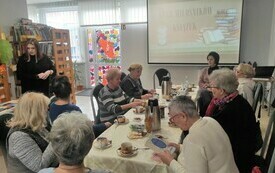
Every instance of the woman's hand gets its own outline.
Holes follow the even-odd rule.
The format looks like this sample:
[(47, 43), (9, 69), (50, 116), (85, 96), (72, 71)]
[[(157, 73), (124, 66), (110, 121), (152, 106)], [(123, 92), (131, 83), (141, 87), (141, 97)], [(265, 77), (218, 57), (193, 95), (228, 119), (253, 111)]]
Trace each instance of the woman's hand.
[(176, 148), (176, 151), (174, 152), (179, 152), (180, 150), (180, 145), (175, 143), (168, 143), (168, 146), (172, 146)]
[(141, 98), (144, 99), (148, 99), (152, 97), (153, 95), (149, 93), (148, 94), (142, 95)]
[(150, 89), (148, 92), (152, 94), (156, 93), (156, 90), (154, 89)]
[(174, 158), (173, 157), (169, 152), (170, 151), (164, 150), (163, 152), (155, 153), (154, 152), (154, 156), (156, 156), (160, 158), (162, 162), (169, 166), (171, 162)]
[(129, 103), (131, 105), (131, 109), (132, 108), (139, 106), (142, 106), (143, 104), (143, 102), (141, 101), (136, 101)]
[(39, 73), (38, 76), (39, 79), (43, 79), (44, 80), (48, 78), (48, 76), (52, 74), (52, 70), (47, 70), (47, 71), (43, 73)]

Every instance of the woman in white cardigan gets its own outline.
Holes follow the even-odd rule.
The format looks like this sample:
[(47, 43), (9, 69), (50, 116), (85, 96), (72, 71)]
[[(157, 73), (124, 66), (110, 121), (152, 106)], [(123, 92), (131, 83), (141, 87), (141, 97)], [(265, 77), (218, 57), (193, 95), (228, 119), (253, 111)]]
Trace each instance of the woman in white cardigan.
[(254, 77), (255, 73), (255, 71), (253, 67), (249, 64), (240, 63), (235, 69), (235, 73), (238, 79), (239, 85), (237, 89), (239, 92), (239, 94), (243, 96), (249, 103), (252, 107), (253, 101), (253, 91), (255, 84), (255, 82), (251, 79)]
[(234, 160), (231, 145), (229, 139), (227, 135), (223, 129), (216, 120), (209, 117), (200, 118), (196, 110), (195, 103), (189, 98), (185, 96), (179, 96), (172, 100), (169, 106), (169, 113), (170, 121), (175, 123), (179, 127), (183, 130), (189, 130), (189, 133), (184, 140), (182, 145), (171, 143), (168, 145), (176, 147), (176, 151), (180, 152), (180, 153), (176, 161), (171, 154), (166, 150), (158, 153), (154, 153), (154, 155), (160, 158), (162, 162), (168, 165), (172, 172), (177, 173), (196, 173), (194, 172), (203, 173), (237, 173), (239, 172)]

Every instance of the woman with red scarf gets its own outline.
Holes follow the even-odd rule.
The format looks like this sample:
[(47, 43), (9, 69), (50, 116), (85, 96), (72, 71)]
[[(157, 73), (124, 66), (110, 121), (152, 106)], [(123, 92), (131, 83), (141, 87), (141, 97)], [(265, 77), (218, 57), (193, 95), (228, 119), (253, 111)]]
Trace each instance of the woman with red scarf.
[(229, 137), (231, 143), (235, 161), (241, 173), (247, 173), (251, 171), (253, 164), (253, 159), (256, 148), (256, 123), (255, 116), (251, 107), (247, 101), (240, 95), (238, 93), (237, 89), (238, 85), (238, 81), (236, 76), (232, 70), (226, 69), (221, 69), (213, 71), (209, 78), (210, 84), (209, 88), (213, 94), (213, 98), (207, 109), (205, 116), (210, 116), (219, 122)]

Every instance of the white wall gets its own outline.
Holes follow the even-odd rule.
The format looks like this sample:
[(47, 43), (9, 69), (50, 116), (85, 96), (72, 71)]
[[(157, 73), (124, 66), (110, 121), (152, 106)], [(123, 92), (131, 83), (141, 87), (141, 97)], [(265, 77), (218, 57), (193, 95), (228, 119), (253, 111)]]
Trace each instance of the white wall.
[[(8, 35), (10, 32), (10, 27), (16, 23), (20, 18), (27, 18), (28, 16), (27, 11), (27, 7), (26, 0), (1, 0), (0, 3), (0, 28)], [(12, 73), (9, 69), (9, 82), (11, 83), (11, 87), (12, 97), (14, 100), (15, 96), (15, 89), (14, 78)]]
[(9, 34), (9, 28), (13, 25), (21, 18), (27, 18), (28, 16), (27, 11), (27, 7), (26, 0), (1, 0), (0, 3), (0, 26), (6, 34)]
[(121, 37), (122, 67), (122, 71), (128, 73), (127, 70), (128, 66), (133, 63), (138, 63), (143, 65), (143, 73), (141, 77), (142, 82), (145, 88), (153, 88), (153, 75), (157, 68), (166, 68), (171, 74), (173, 83), (178, 84), (185, 80), (186, 75), (190, 83), (197, 83), (198, 70), (202, 67), (193, 67), (179, 66), (181, 65), (175, 66), (162, 64), (158, 65), (147, 64), (147, 24), (131, 24), (126, 26), (126, 30), (121, 30)]
[(256, 61), (259, 65), (275, 65), (273, 59), (273, 64), (270, 64), (271, 60), (269, 51), (270, 47), (271, 35), (273, 35), (275, 30), (272, 31), (272, 23), (274, 23), (273, 15), (274, 5), (274, 0), (244, 0), (244, 8), (243, 13), (242, 30), (241, 37), (242, 41), (241, 48), (241, 62), (244, 61), (248, 62), (249, 61), (253, 62)]

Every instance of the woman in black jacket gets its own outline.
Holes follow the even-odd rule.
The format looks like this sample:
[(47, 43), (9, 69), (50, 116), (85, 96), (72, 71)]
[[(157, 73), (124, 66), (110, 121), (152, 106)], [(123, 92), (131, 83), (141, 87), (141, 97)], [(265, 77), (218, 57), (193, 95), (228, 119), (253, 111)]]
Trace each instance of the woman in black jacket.
[(31, 39), (27, 41), (26, 46), (27, 44), (27, 49), (26, 53), (22, 55), (19, 59), (17, 66), (17, 78), (21, 81), (22, 93), (22, 94), (28, 91), (31, 91), (40, 92), (47, 96), (49, 96), (49, 76), (55, 74), (55, 69), (53, 64), (49, 57), (41, 53), (40, 49), (39, 48), (39, 44), (36, 39)]
[(226, 69), (221, 69), (213, 71), (209, 78), (210, 82), (210, 86), (207, 88), (210, 88), (213, 94), (213, 98), (210, 103), (207, 109), (205, 116), (210, 116), (219, 122), (227, 134), (229, 138), (231, 143), (235, 161), (240, 172), (243, 173), (250, 173), (253, 166), (253, 161), (254, 155), (256, 151), (256, 135), (257, 129), (255, 116), (251, 106), (249, 104), (237, 91), (238, 83), (237, 77), (232, 70)]

